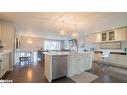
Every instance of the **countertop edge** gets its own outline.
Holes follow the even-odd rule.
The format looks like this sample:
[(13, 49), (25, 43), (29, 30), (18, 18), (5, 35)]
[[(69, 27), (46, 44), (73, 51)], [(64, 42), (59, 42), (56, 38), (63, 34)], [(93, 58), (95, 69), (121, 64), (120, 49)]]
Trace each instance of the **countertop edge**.
[[(127, 53), (121, 52), (110, 52), (110, 54), (116, 54), (123, 55), (127, 55)], [(93, 53), (102, 53), (102, 51), (96, 51)]]

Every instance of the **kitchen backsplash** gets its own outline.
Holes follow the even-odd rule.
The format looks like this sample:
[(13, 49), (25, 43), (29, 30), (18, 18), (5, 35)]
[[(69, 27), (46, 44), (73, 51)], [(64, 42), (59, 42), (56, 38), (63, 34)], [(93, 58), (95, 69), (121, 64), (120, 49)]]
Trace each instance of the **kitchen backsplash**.
[[(97, 50), (101, 50), (99, 51), (104, 50), (100, 48), (100, 43), (85, 43), (85, 49), (87, 50), (91, 50), (93, 47), (95, 51)], [(127, 48), (127, 41), (123, 41), (122, 43), (121, 41), (121, 49), (109, 49), (110, 51), (115, 52), (125, 52), (125, 48)]]

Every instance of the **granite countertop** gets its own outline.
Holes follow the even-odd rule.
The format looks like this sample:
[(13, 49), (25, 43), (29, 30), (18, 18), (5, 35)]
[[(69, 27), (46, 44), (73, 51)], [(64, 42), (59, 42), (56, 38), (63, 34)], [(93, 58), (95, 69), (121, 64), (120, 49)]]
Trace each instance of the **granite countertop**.
[[(110, 52), (110, 54), (118, 54), (123, 55), (127, 55), (126, 53), (122, 52)], [(102, 51), (95, 51), (95, 53), (102, 53)]]
[(43, 52), (44, 54), (51, 55), (68, 55), (68, 53), (64, 52)]

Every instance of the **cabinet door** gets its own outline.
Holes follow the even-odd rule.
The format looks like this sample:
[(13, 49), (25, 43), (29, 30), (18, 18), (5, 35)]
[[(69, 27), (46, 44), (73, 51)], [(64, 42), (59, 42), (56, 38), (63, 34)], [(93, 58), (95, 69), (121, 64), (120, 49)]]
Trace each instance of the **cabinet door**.
[(116, 29), (115, 31), (116, 41), (126, 41), (127, 39), (127, 28), (122, 28), (120, 29)]
[(3, 61), (1, 64), (1, 77), (5, 74), (6, 70), (6, 65)]
[(80, 56), (80, 60), (79, 67), (80, 73), (84, 72), (85, 68), (85, 64), (86, 60), (85, 62), (86, 59), (84, 55), (85, 54), (81, 54)]
[(76, 72), (76, 68), (75, 64), (76, 66), (76, 61), (74, 56), (73, 55), (69, 55), (71, 56), (68, 56), (68, 68), (67, 66), (68, 70), (67, 69), (68, 73), (68, 76), (73, 76)]
[(101, 33), (96, 33), (96, 42), (102, 42), (101, 37)]
[(101, 35), (101, 40), (103, 41), (107, 41), (107, 32), (103, 32)]
[(77, 56), (75, 55), (71, 56), (72, 58), (71, 57), (72, 69), (72, 75), (77, 74), (77, 73), (79, 69), (77, 64), (78, 64), (77, 60)]
[(115, 54), (110, 54), (109, 61), (109, 63), (114, 64), (118, 64), (119, 62), (119, 55)]
[(114, 41), (115, 39), (115, 31), (109, 31), (108, 34), (108, 40), (110, 41)]
[(5, 58), (4, 58), (6, 66), (6, 71), (8, 71), (10, 66), (9, 63), (9, 53), (7, 53), (6, 55), (5, 53)]
[(119, 65), (126, 66), (127, 68), (127, 55), (119, 55)]
[(83, 70), (90, 70), (92, 67), (92, 54), (88, 53), (89, 54), (85, 54), (85, 67), (84, 65), (85, 69)]
[(67, 59), (68, 63), (67, 61), (68, 65), (67, 63), (67, 76), (71, 76), (72, 72), (72, 67), (71, 60), (71, 56), (68, 56)]

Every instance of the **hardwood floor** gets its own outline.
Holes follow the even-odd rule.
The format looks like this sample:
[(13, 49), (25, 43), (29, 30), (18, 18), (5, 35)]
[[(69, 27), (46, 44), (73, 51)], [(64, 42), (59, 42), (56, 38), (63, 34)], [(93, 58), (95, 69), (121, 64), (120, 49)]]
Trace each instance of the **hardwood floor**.
[[(5, 77), (4, 78), (4, 79), (13, 80), (14, 83), (48, 83), (48, 82), (45, 77), (44, 74), (44, 64), (40, 62), (36, 63), (38, 64), (28, 64), (30, 65), (26, 64), (22, 65), (22, 66), (18, 64), (19, 65), (14, 66), (14, 70), (7, 73)], [(70, 79), (66, 77), (62, 78), (52, 81), (54, 82), (52, 83), (72, 83), (75, 82)]]
[[(39, 62), (35, 64), (25, 64), (21, 66), (22, 65), (17, 65), (15, 66), (13, 71), (8, 72), (6, 76), (3, 78), (6, 79), (13, 80), (14, 83), (48, 83), (48, 82), (45, 77), (44, 74), (44, 68), (43, 63)], [(100, 77), (92, 82), (93, 83), (126, 83), (127, 81), (127, 69), (120, 68), (118, 67), (110, 66), (106, 68), (105, 69), (104, 71), (100, 70), (96, 70), (97, 66), (97, 64), (95, 63), (93, 63), (93, 67), (92, 70), (88, 71), (98, 76)], [(53, 81), (53, 83), (74, 83), (74, 81), (67, 77), (63, 77), (65, 78), (61, 78)]]
[(47, 81), (44, 76), (43, 68), (43, 64), (39, 62), (36, 64), (31, 64), (27, 65), (29, 64), (20, 65), (18, 64), (14, 66), (14, 70), (9, 72), (8, 73), (6, 77), (4, 78), (7, 79), (13, 80), (14, 83), (40, 83), (38, 82), (43, 83), (41, 82), (46, 83)]
[(108, 66), (110, 67), (105, 67), (104, 71), (101, 69), (97, 69), (98, 67), (97, 68), (98, 64), (99, 63), (93, 63), (93, 67), (91, 71), (90, 72), (100, 77), (92, 82), (95, 83), (127, 83), (127, 69), (122, 68), (110, 65)]

